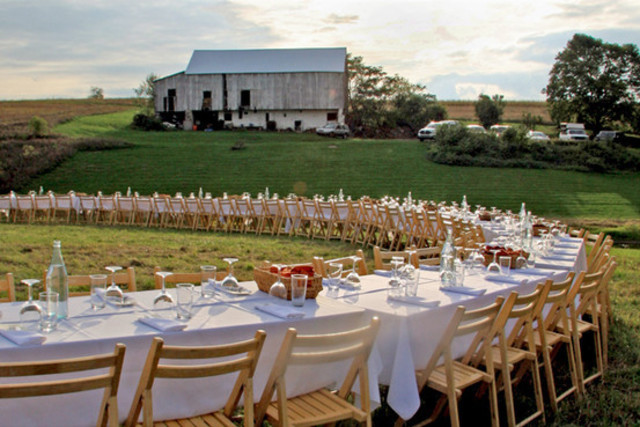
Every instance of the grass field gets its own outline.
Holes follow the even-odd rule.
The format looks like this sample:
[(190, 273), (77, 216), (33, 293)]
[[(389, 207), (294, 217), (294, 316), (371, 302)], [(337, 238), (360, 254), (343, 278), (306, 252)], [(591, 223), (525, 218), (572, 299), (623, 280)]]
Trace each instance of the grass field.
[[(417, 140), (339, 140), (323, 138), (310, 134), (276, 133), (242, 131), (228, 132), (142, 132), (125, 129), (131, 118), (132, 112), (122, 112), (108, 115), (83, 117), (57, 127), (55, 131), (73, 136), (97, 136), (121, 139), (134, 143), (135, 148), (100, 152), (81, 152), (53, 171), (38, 178), (20, 191), (43, 187), (57, 192), (80, 191), (87, 193), (125, 191), (129, 186), (142, 194), (198, 191), (200, 187), (217, 195), (247, 191), (256, 194), (268, 186), (270, 190), (284, 195), (293, 192), (303, 195), (336, 194), (340, 188), (356, 198), (366, 194), (377, 198), (386, 194), (404, 196), (411, 190), (415, 199), (460, 200), (465, 193), (471, 203), (517, 210), (523, 200), (537, 214), (561, 218), (616, 219), (623, 221), (638, 219), (640, 210), (640, 174), (590, 174), (552, 170), (464, 168), (434, 164), (425, 159), (425, 145)], [(246, 150), (232, 151), (231, 146), (238, 141), (245, 142)]]

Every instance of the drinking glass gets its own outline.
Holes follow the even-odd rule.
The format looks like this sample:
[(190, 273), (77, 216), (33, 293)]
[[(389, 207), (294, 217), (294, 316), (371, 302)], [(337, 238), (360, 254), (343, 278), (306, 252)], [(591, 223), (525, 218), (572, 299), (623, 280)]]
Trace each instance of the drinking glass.
[(235, 288), (239, 287), (238, 281), (233, 274), (233, 264), (239, 260), (236, 258), (224, 258), (223, 260), (229, 264), (229, 269), (228, 274), (223, 280), (221, 284), (224, 287), (231, 288)]
[(497, 259), (497, 254), (502, 250), (498, 249), (493, 249), (489, 251), (494, 254), (493, 260), (487, 267), (487, 272), (492, 273), (496, 273), (501, 274), (501, 269)]
[(210, 265), (204, 265), (200, 266), (201, 274), (201, 296), (204, 298), (210, 298), (214, 295), (215, 291), (214, 285), (209, 283), (211, 279), (215, 283), (217, 270), (216, 266)]
[(176, 310), (176, 315), (178, 319), (189, 320), (192, 316), (193, 297), (194, 289), (194, 285), (190, 283), (178, 283), (176, 286), (177, 301), (175, 306)]
[(96, 311), (104, 308), (105, 306), (107, 275), (105, 274), (96, 274), (94, 275), (90, 275), (90, 301), (92, 310)]
[(535, 268), (536, 258), (536, 252), (533, 250), (532, 249), (529, 253), (529, 257), (528, 257), (526, 262), (527, 266), (527, 268), (531, 269)]
[(507, 276), (510, 276), (511, 258), (510, 256), (503, 256), (499, 257), (499, 262), (500, 270), (501, 270), (500, 274)]
[(173, 274), (172, 272), (163, 271), (154, 273), (162, 278), (162, 286), (161, 293), (155, 297), (153, 303), (154, 307), (158, 307), (161, 302), (165, 302), (170, 304), (174, 303), (173, 297), (166, 291), (165, 282), (165, 278)]
[(115, 277), (115, 273), (120, 270), (122, 270), (122, 266), (106, 266), (105, 269), (111, 272), (112, 282), (110, 286), (106, 289), (105, 294), (105, 299), (112, 300), (117, 303), (122, 303), (124, 298), (124, 294), (121, 288), (116, 284)]
[(417, 293), (420, 275), (420, 269), (414, 269), (413, 274), (409, 277), (405, 283), (405, 295), (408, 297), (413, 297), (417, 296)]
[(401, 293), (401, 286), (400, 269), (404, 262), (404, 257), (392, 257), (391, 263), (393, 274), (392, 278), (389, 282), (390, 288), (389, 292), (391, 296), (399, 296)]
[(340, 282), (341, 276), (342, 278), (343, 265), (339, 263), (330, 263), (327, 274), (328, 274), (329, 278), (328, 282), (330, 291), (335, 291), (339, 288)]
[(518, 269), (523, 269), (527, 268), (527, 260), (525, 256), (524, 255), (524, 248), (522, 248), (515, 262), (515, 268)]
[(21, 326), (25, 327), (27, 322), (40, 320), (41, 315), (41, 307), (37, 303), (33, 301), (32, 292), (32, 286), (41, 282), (37, 279), (25, 279), (20, 282), (28, 287), (28, 300), (21, 306), (20, 313), (20, 318)]
[(347, 283), (354, 287), (356, 287), (360, 286), (360, 284), (361, 280), (359, 275), (356, 271), (356, 265), (361, 259), (360, 257), (354, 256), (350, 258), (352, 258), (353, 264), (352, 270), (348, 274), (345, 279)]
[(272, 296), (283, 299), (287, 299), (287, 290), (284, 284), (281, 279), (281, 273), (282, 265), (274, 265), (277, 269), (277, 281), (272, 284), (269, 290), (269, 295)]
[(458, 259), (457, 258), (454, 262), (455, 270), (455, 285), (458, 286), (463, 286), (466, 272), (466, 269), (464, 263)]
[(292, 301), (292, 305), (298, 307), (303, 307), (306, 297), (307, 283), (308, 276), (304, 274), (292, 274), (291, 277), (291, 285)]
[(51, 332), (57, 328), (58, 317), (57, 316), (59, 295), (57, 292), (48, 291), (39, 293), (39, 301), (41, 309), (40, 326), (40, 331), (47, 333)]

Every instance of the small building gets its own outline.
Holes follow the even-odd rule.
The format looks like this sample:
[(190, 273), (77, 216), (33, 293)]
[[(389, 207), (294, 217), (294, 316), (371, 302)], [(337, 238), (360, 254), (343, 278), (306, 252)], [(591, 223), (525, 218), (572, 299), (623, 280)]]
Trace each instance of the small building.
[(162, 120), (184, 125), (183, 129), (214, 130), (229, 128), (256, 128), (272, 130), (290, 130), (303, 131), (319, 127), (329, 122), (343, 123), (347, 99), (346, 48), (310, 48), (302, 49), (214, 50), (195, 50), (185, 71), (155, 80), (155, 112)]

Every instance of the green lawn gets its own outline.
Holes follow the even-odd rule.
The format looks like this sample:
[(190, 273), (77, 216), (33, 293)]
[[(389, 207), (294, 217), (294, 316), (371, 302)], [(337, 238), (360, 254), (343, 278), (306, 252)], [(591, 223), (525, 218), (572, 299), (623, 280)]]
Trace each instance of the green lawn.
[[(108, 115), (83, 117), (57, 127), (54, 131), (74, 136), (97, 136), (123, 139), (135, 144), (134, 148), (100, 152), (81, 152), (52, 171), (36, 179), (21, 191), (42, 187), (59, 192), (72, 190), (90, 193), (124, 191), (129, 187), (143, 194), (199, 191), (200, 187), (215, 194), (249, 192), (256, 194), (268, 186), (271, 191), (285, 195), (291, 192), (309, 196), (316, 194), (336, 194), (340, 188), (356, 197), (367, 194), (376, 198), (387, 194), (404, 197), (411, 190), (415, 199), (460, 200), (465, 193), (471, 203), (517, 210), (523, 200), (535, 214), (563, 218), (578, 218), (631, 220), (640, 218), (640, 174), (592, 174), (551, 170), (466, 168), (440, 165), (425, 160), (425, 145), (417, 140), (338, 140), (319, 137), (313, 134), (276, 133), (242, 131), (228, 132), (143, 132), (126, 129), (133, 113), (126, 112)], [(232, 151), (231, 146), (240, 140), (246, 144), (246, 150)]]

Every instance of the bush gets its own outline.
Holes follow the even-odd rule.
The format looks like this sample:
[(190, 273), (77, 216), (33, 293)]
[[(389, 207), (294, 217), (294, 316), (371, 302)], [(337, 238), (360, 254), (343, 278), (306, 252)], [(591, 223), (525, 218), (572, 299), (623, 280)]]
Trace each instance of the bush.
[(42, 137), (47, 135), (49, 130), (49, 125), (47, 121), (42, 118), (37, 116), (33, 116), (30, 120), (28, 124), (29, 134), (33, 137), (37, 138)]
[(135, 129), (147, 131), (162, 131), (166, 130), (160, 119), (153, 116), (149, 116), (145, 114), (140, 113), (135, 115), (132, 122), (131, 127)]

